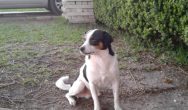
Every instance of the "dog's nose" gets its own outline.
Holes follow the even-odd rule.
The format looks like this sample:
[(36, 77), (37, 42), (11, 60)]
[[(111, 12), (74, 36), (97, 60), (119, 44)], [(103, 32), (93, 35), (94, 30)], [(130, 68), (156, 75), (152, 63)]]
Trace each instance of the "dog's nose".
[(85, 49), (85, 47), (80, 47), (80, 51), (82, 51), (82, 53)]

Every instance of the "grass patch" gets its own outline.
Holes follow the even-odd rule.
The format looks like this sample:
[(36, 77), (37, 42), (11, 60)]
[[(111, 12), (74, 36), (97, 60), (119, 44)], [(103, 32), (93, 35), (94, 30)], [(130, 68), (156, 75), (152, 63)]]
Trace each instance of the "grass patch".
[(45, 41), (52, 44), (58, 44), (69, 43), (73, 44), (79, 42), (81, 39), (81, 35), (84, 34), (82, 33), (88, 29), (83, 26), (79, 25), (70, 25), (62, 18), (57, 18), (57, 19), (50, 21), (46, 22), (46, 21), (37, 22), (39, 21), (27, 21), (9, 22), (10, 23), (0, 21), (0, 44), (1, 46), (6, 44), (17, 43), (21, 43), (25, 42), (30, 43), (34, 43), (42, 41)]
[(3, 71), (3, 74), (12, 76), (13, 75), (19, 82), (25, 86), (29, 85), (34, 86), (43, 80), (47, 80), (55, 73), (62, 73), (62, 71), (71, 71), (71, 68), (68, 68), (69, 62), (64, 60), (71, 52), (71, 55), (75, 50), (76, 52), (75, 45), (78, 47), (81, 43), (82, 39), (81, 35), (89, 29), (90, 25), (77, 25), (69, 24), (66, 20), (61, 17), (56, 17), (58, 18), (46, 19), (42, 20), (38, 19), (20, 20), (19, 19), (14, 21), (8, 21), (4, 20), (0, 21), (0, 71)]

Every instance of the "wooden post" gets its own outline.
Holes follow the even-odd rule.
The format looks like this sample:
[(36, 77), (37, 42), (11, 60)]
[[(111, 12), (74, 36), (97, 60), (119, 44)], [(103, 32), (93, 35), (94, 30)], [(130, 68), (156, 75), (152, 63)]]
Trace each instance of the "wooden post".
[(62, 16), (63, 16), (71, 23), (95, 23), (95, 19), (93, 9), (93, 0), (62, 0), (63, 4), (63, 9), (62, 7), (63, 12)]

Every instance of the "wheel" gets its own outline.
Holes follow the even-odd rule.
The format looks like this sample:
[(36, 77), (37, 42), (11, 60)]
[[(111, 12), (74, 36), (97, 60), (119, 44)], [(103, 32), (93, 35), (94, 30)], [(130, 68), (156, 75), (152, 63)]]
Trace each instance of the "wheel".
[(62, 10), (61, 9), (63, 5), (62, 4), (62, 0), (49, 0), (49, 9), (53, 14), (57, 15), (61, 15), (62, 14)]

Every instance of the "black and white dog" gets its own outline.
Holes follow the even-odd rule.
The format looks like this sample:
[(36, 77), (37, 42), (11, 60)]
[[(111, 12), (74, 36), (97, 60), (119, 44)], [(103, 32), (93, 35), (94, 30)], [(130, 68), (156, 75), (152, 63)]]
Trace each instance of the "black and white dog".
[(84, 44), (80, 47), (80, 52), (87, 56), (85, 58), (85, 62), (83, 65), (80, 69), (80, 73), (76, 81), (74, 81), (73, 85), (65, 84), (65, 81), (69, 79), (69, 77), (68, 76), (64, 76), (57, 80), (56, 85), (58, 88), (70, 91), (65, 95), (68, 100), (70, 104), (74, 106), (76, 103), (75, 98), (74, 100), (73, 96), (79, 97), (83, 97), (87, 98), (92, 97), (92, 98), (94, 102), (94, 110), (101, 110), (98, 97), (100, 93), (99, 94), (99, 89), (102, 87), (107, 87), (112, 89), (113, 90), (114, 100), (114, 109), (117, 110), (122, 110), (119, 103), (119, 74), (118, 63), (117, 58), (111, 47), (111, 44), (113, 41), (112, 37), (106, 32), (98, 29), (94, 29), (87, 32), (84, 36), (85, 40)]

